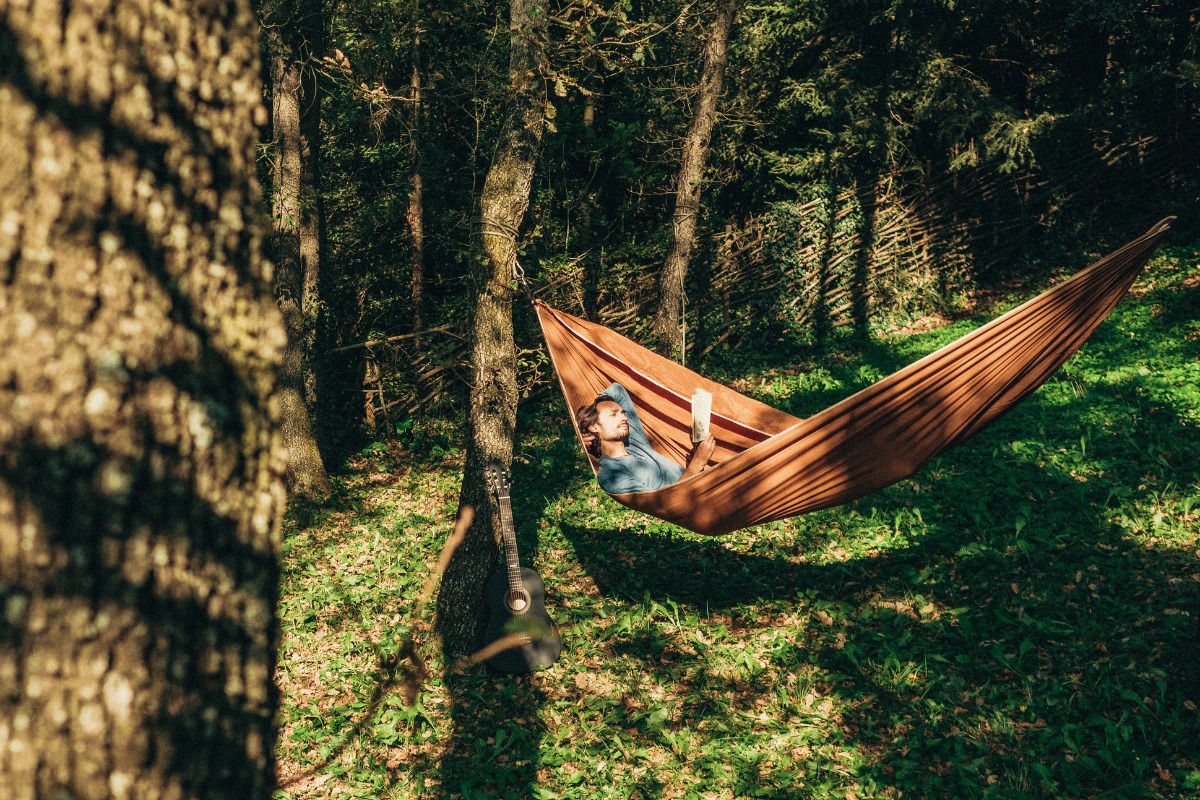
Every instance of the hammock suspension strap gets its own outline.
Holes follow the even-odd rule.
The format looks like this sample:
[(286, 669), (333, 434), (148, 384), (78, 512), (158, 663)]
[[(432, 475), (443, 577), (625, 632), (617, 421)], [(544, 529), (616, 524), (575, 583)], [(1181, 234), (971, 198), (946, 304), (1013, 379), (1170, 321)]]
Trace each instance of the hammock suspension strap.
[(524, 270), (517, 257), (518, 246), (517, 245), (518, 233), (517, 229), (509, 225), (487, 218), (482, 217), (478, 219), (481, 236), (495, 236), (506, 240), (510, 246), (509, 253), (509, 268), (514, 279), (519, 283), (522, 290), (529, 302), (533, 304), (535, 299)]

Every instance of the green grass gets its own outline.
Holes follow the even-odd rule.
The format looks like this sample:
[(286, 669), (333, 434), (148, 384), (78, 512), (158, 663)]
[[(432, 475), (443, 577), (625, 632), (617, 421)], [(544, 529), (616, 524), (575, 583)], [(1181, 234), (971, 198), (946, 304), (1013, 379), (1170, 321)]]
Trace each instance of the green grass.
[[(293, 510), (286, 532), (282, 617), (280, 797), (461, 798), (1200, 798), (1200, 291), (1194, 250), (1177, 249), (1158, 256), (1135, 289), (1079, 355), (1025, 403), (978, 437), (936, 460), (913, 479), (846, 506), (710, 540), (620, 508), (595, 487), (560, 406), (524, 411), (513, 471), (514, 510), (522, 552), (549, 585), (548, 610), (562, 628), (565, 654), (545, 673), (515, 678), (443, 671), (422, 619), (415, 629), (434, 673), (410, 705), (379, 665), (413, 626), (417, 595), (452, 524), (461, 462), (454, 452), (432, 460), (394, 446), (373, 448), (352, 463), (332, 504)], [(810, 413), (979, 325), (981, 317), (919, 335), (875, 343), (858, 355), (735, 377), (742, 388), (795, 413)]]

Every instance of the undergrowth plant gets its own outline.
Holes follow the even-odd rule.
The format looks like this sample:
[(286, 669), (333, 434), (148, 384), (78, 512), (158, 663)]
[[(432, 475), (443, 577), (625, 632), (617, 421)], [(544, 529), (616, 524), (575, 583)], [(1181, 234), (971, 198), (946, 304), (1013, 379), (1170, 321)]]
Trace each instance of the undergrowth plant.
[[(549, 585), (548, 611), (561, 628), (565, 653), (550, 670), (517, 678), (443, 663), (416, 606), (455, 515), (462, 455), (448, 447), (419, 452), (393, 441), (352, 460), (333, 503), (293, 509), (287, 527), (278, 680), (283, 697), (279, 753), (281, 798), (851, 798), (1200, 798), (1200, 287), (1195, 250), (1176, 249), (1157, 256), (1132, 293), (1078, 355), (1033, 396), (976, 438), (940, 457), (911, 479), (850, 504), (714, 539), (701, 537), (617, 506), (596, 487), (559, 401), (524, 409), (513, 465), (513, 504), (521, 553)], [(787, 362), (723, 379), (791, 413), (810, 414), (979, 325), (981, 316), (920, 334), (875, 342), (846, 357)], [(429, 674), (414, 677), (399, 648), (412, 638)]]

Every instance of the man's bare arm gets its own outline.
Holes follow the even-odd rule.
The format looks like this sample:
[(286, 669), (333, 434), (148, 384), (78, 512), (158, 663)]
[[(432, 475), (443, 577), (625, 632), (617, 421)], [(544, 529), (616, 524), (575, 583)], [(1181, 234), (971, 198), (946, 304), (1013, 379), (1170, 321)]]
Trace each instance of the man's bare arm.
[(688, 478), (702, 471), (711, 458), (715, 448), (715, 438), (710, 434), (707, 438), (696, 444), (682, 475), (681, 480)]

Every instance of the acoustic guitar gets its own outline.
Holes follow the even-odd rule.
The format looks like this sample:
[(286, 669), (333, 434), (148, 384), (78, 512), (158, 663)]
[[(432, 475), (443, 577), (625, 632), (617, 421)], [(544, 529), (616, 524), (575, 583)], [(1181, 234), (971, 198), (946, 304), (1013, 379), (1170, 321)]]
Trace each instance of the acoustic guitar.
[(487, 464), (485, 473), (489, 487), (496, 497), (500, 509), (504, 563), (493, 573), (485, 587), (485, 603), (489, 614), (484, 641), (485, 646), (511, 634), (528, 637), (523, 643), (508, 648), (487, 659), (488, 666), (503, 673), (526, 673), (551, 666), (561, 655), (561, 640), (558, 628), (545, 611), (545, 588), (543, 580), (533, 569), (520, 566), (510, 498), (510, 480), (508, 470), (497, 461)]

